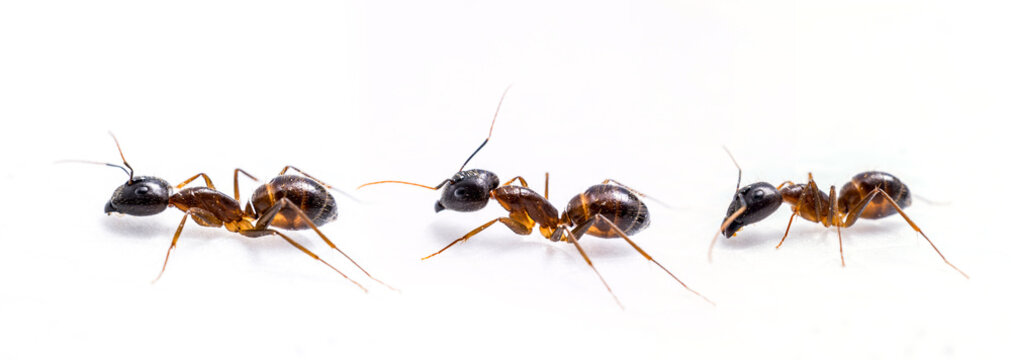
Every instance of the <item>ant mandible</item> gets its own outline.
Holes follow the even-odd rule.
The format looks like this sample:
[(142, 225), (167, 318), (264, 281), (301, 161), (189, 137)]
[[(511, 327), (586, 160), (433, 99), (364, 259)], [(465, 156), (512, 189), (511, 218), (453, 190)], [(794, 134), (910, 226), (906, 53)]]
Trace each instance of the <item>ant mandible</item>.
[(845, 266), (840, 228), (853, 226), (859, 218), (880, 219), (897, 213), (903, 217), (907, 223), (927, 241), (945, 263), (968, 279), (967, 274), (946, 259), (936, 246), (902, 209), (912, 204), (912, 196), (908, 187), (893, 175), (880, 171), (868, 171), (857, 174), (837, 192), (834, 185), (830, 187), (829, 195), (819, 190), (810, 171), (807, 184), (796, 184), (788, 180), (776, 187), (766, 182), (759, 182), (740, 188), (742, 170), (728, 149), (724, 148), (738, 169), (737, 189), (723, 221), (709, 248), (709, 260), (712, 261), (712, 252), (718, 237), (721, 233), (727, 238), (734, 236), (742, 227), (762, 220), (772, 214), (785, 201), (791, 205), (792, 213), (785, 232), (780, 242), (776, 245), (777, 249), (782, 245), (788, 234), (794, 218), (799, 214), (802, 218), (829, 227), (836, 227), (838, 237), (841, 265)]
[[(454, 245), (465, 241), (498, 222), (502, 223), (518, 235), (530, 235), (536, 224), (542, 236), (554, 242), (560, 241), (572, 244), (591, 268), (620, 307), (624, 307), (578, 242), (584, 234), (602, 238), (621, 238), (648, 260), (655, 264), (685, 288), (710, 303), (715, 304), (700, 293), (692, 289), (629, 238), (649, 226), (650, 220), (647, 207), (637, 196), (648, 197), (610, 178), (593, 186), (570, 200), (562, 214), (548, 202), (548, 188), (549, 174), (545, 173), (545, 191), (543, 196), (530, 189), (525, 179), (519, 175), (499, 186), (499, 178), (490, 171), (474, 169), (463, 170), (466, 164), (488, 143), (500, 108), (509, 88), (503, 93), (495, 113), (489, 135), (464, 163), (456, 174), (433, 187), (405, 181), (387, 180), (363, 184), (358, 188), (383, 183), (399, 183), (437, 190), (445, 186), (441, 198), (435, 205), (435, 211), (439, 212), (446, 209), (463, 212), (477, 211), (485, 207), (490, 199), (495, 199), (510, 214), (490, 221), (465, 234), (431, 255), (425, 256), (422, 260), (428, 259), (443, 252)], [(518, 180), (521, 186), (510, 185)]]
[[(313, 229), (327, 245), (339, 252), (370, 278), (388, 287), (385, 283), (373, 277), (324, 235), (317, 227), (334, 220), (337, 216), (336, 201), (327, 189), (339, 191), (292, 166), (285, 166), (279, 175), (256, 189), (244, 210), (240, 205), (238, 178), (240, 172), (255, 181), (260, 180), (241, 169), (234, 169), (234, 198), (217, 190), (208, 176), (203, 173), (198, 173), (173, 188), (166, 180), (149, 176), (134, 176), (134, 170), (125, 159), (117, 139), (111, 133), (124, 165), (87, 161), (73, 161), (104, 165), (119, 168), (128, 174), (127, 182), (117, 188), (105, 206), (106, 214), (117, 213), (136, 216), (147, 216), (160, 213), (169, 207), (174, 207), (185, 213), (178, 226), (166, 255), (161, 271), (153, 282), (157, 282), (165, 272), (169, 258), (179, 239), (187, 218), (191, 218), (199, 225), (207, 227), (223, 227), (227, 230), (251, 238), (273, 235), (277, 235), (307, 255), (321, 262), (366, 292), (366, 288), (291, 238), (273, 228), (292, 230)], [(206, 187), (183, 187), (200, 177), (206, 182)], [(290, 169), (305, 176), (284, 175)]]

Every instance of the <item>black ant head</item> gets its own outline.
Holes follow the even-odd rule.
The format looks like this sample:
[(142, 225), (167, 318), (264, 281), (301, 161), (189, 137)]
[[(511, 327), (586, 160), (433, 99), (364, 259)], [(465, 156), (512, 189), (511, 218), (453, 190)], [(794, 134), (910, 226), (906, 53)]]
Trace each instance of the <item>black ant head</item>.
[(493, 173), (488, 171), (475, 169), (457, 172), (452, 178), (447, 180), (445, 189), (440, 199), (435, 205), (435, 211), (439, 212), (446, 209), (463, 212), (469, 212), (479, 210), (486, 206), (491, 196), (491, 191), (499, 186), (499, 178)]
[(777, 210), (783, 200), (782, 196), (778, 190), (773, 185), (763, 182), (759, 182), (741, 188), (737, 191), (724, 219), (724, 223), (743, 207), (746, 207), (740, 214), (731, 221), (723, 231), (723, 234), (728, 238), (732, 236), (744, 226), (757, 222), (767, 217)]
[(138, 216), (145, 216), (157, 214), (165, 210), (169, 204), (169, 198), (172, 194), (172, 187), (164, 180), (154, 177), (140, 176), (131, 179), (125, 184), (117, 188), (105, 206), (106, 214), (117, 213)]

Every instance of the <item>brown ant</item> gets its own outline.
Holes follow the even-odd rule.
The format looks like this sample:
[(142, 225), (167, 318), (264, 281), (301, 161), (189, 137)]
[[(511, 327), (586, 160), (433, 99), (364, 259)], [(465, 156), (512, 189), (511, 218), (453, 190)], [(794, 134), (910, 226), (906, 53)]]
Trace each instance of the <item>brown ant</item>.
[[(495, 199), (510, 214), (487, 222), (448, 244), (436, 252), (421, 259), (425, 260), (439, 254), (456, 244), (465, 241), (498, 222), (502, 223), (515, 233), (521, 235), (530, 235), (536, 224), (542, 237), (555, 242), (560, 241), (572, 244), (595, 273), (620, 307), (624, 307), (578, 242), (584, 234), (602, 238), (622, 238), (645, 258), (658, 266), (686, 289), (713, 304), (709, 299), (689, 287), (629, 238), (649, 226), (650, 220), (646, 205), (637, 196), (647, 196), (611, 179), (592, 186), (570, 200), (564, 212), (560, 214), (548, 201), (548, 184), (549, 174), (545, 173), (545, 191), (543, 196), (530, 189), (524, 178), (517, 176), (499, 186), (499, 179), (494, 173), (484, 170), (462, 170), (466, 165), (489, 141), (501, 105), (509, 88), (503, 94), (495, 113), (489, 135), (464, 163), (456, 174), (433, 187), (410, 182), (389, 180), (363, 184), (358, 188), (381, 183), (399, 183), (437, 190), (445, 186), (441, 198), (435, 205), (435, 211), (439, 212), (446, 209), (463, 212), (476, 211), (485, 207), (490, 199)], [(510, 185), (518, 180), (521, 186)]]
[[(217, 190), (208, 176), (202, 172), (193, 176), (173, 188), (167, 181), (156, 177), (144, 176), (134, 176), (134, 171), (125, 159), (117, 139), (112, 135), (124, 165), (87, 161), (72, 161), (97, 164), (120, 168), (129, 175), (127, 182), (117, 188), (105, 206), (105, 212), (109, 214), (116, 213), (137, 216), (147, 216), (160, 213), (169, 207), (174, 207), (185, 213), (178, 226), (166, 255), (162, 269), (153, 282), (158, 281), (164, 273), (171, 253), (176, 246), (187, 219), (191, 218), (199, 225), (207, 227), (223, 227), (227, 230), (251, 238), (272, 235), (277, 235), (309, 256), (321, 262), (366, 292), (366, 288), (291, 238), (273, 228), (292, 230), (312, 229), (332, 248), (338, 251), (370, 278), (388, 287), (385, 283), (373, 277), (325, 236), (317, 227), (336, 219), (337, 215), (336, 201), (327, 190), (334, 188), (292, 166), (285, 166), (278, 176), (257, 188), (243, 210), (240, 204), (238, 181), (239, 172), (256, 181), (260, 180), (241, 169), (234, 169), (234, 198)], [(208, 186), (183, 188), (197, 178), (202, 178)], [(290, 169), (303, 175), (284, 175)]]
[(908, 187), (896, 177), (888, 173), (880, 171), (868, 171), (857, 174), (837, 192), (834, 185), (830, 187), (829, 194), (820, 191), (809, 171), (807, 184), (797, 184), (787, 180), (777, 187), (765, 182), (759, 182), (740, 188), (742, 170), (728, 150), (724, 148), (738, 169), (737, 189), (723, 222), (709, 247), (709, 258), (711, 262), (713, 248), (718, 237), (721, 233), (727, 238), (734, 236), (742, 227), (760, 221), (773, 213), (785, 201), (791, 205), (792, 213), (783, 237), (776, 247), (778, 249), (786, 239), (794, 218), (799, 214), (803, 219), (821, 224), (826, 227), (836, 227), (837, 231), (841, 264), (845, 266), (842, 243), (841, 228), (853, 226), (859, 218), (878, 219), (890, 216), (897, 213), (930, 244), (944, 262), (967, 278), (967, 274), (946, 259), (936, 246), (902, 209), (912, 204), (912, 196)]

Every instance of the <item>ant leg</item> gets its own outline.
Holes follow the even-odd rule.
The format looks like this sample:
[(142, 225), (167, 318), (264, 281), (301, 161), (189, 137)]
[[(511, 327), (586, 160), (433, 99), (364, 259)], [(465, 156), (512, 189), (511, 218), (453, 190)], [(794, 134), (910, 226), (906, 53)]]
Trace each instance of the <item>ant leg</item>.
[(507, 186), (513, 182), (517, 180), (519, 180), (523, 188), (524, 187), (528, 187), (528, 185), (524, 178), (521, 176), (516, 176), (503, 184), (500, 186)]
[[(809, 180), (808, 185), (805, 189), (805, 191), (809, 191), (811, 193), (809, 195), (814, 197), (816, 215), (820, 217), (824, 214), (823, 210), (825, 205), (822, 204), (821, 197), (821, 192), (818, 188), (817, 185), (813, 179), (812, 173), (808, 172), (808, 178)], [(820, 221), (825, 227), (831, 226), (830, 218), (831, 214)], [(798, 205), (803, 204), (798, 201)]]
[(295, 171), (306, 177), (315, 181), (326, 187), (339, 193), (353, 200), (353, 201), (360, 202), (360, 200), (341, 190), (337, 188), (327, 184), (320, 180), (291, 165), (286, 165), (278, 175), (283, 175), (290, 169)]
[[(800, 210), (800, 206), (803, 206), (805, 198), (810, 195), (815, 197), (816, 212), (821, 215), (820, 198), (820, 193), (817, 189), (817, 185), (814, 183), (810, 172), (809, 175), (809, 186), (805, 187), (798, 198), (797, 205), (793, 206), (793, 212), (790, 218), (785, 232), (781, 240), (776, 247), (777, 249), (781, 247), (787, 237), (793, 221), (796, 215), (798, 215)], [(777, 190), (786, 184), (795, 185), (793, 182), (787, 181), (780, 185)]]
[(241, 203), (240, 199), (239, 186), (238, 180), (240, 172), (248, 177), (254, 181), (260, 182), (257, 178), (251, 175), (247, 172), (237, 167), (234, 171), (234, 179), (233, 183), (234, 189), (234, 198), (237, 202)]
[(588, 221), (577, 226), (573, 232), (579, 235), (576, 239), (582, 236), (594, 224), (599, 225), (603, 224), (614, 230), (631, 246), (649, 261), (653, 262), (655, 264), (679, 283), (686, 289), (691, 292), (700, 297), (711, 304), (715, 305), (716, 304), (700, 293), (690, 288), (682, 281), (665, 267), (657, 261), (629, 238), (617, 225), (607, 218), (599, 214), (595, 214), (593, 220), (594, 221)]
[[(709, 262), (712, 263), (712, 257), (713, 251), (719, 235), (737, 218), (747, 209), (746, 202), (743, 206), (729, 216), (721, 225), (719, 229), (713, 238), (709, 246), (708, 253), (707, 257)], [(743, 199), (743, 195), (738, 195), (737, 199), (742, 203), (744, 203)]]
[(180, 236), (187, 219), (191, 213), (190, 211), (186, 211), (174, 235), (170, 246), (167, 251), (163, 265), (162, 269), (156, 278), (152, 282), (152, 284), (157, 282), (162, 276), (166, 270), (169, 257), (172, 251), (176, 246), (178, 240)]
[(585, 261), (591, 268), (611, 295), (621, 309), (624, 310), (625, 308), (621, 302), (608, 284), (599, 272), (594, 266), (586, 253), (578, 243), (578, 240), (567, 227), (561, 227), (568, 235), (568, 242), (572, 243), (576, 248)]
[(842, 226), (847, 227), (852, 226), (856, 221), (874, 196), (879, 194), (883, 196), (887, 201), (906, 221), (906, 222), (926, 240), (938, 254), (944, 262), (968, 279), (968, 275), (946, 259), (936, 246), (918, 226), (904, 213), (899, 205), (884, 191), (879, 188), (876, 188), (866, 196), (847, 214), (846, 221)]
[(780, 248), (780, 247), (784, 242), (787, 237), (788, 234), (795, 216), (799, 213), (799, 209), (794, 209), (793, 213), (792, 213), (788, 223), (788, 225), (784, 234), (780, 242), (777, 244), (776, 249)]
[(326, 244), (341, 254), (346, 258), (366, 275), (373, 280), (395, 291), (400, 291), (374, 277), (347, 254), (341, 250), (323, 234), (307, 215), (292, 202), (286, 198), (282, 198), (277, 203), (267, 210), (254, 226), (254, 230), (262, 231), (266, 230), (276, 215), (284, 208), (288, 208), (294, 210), (298, 217), (311, 227)]
[(544, 194), (545, 199), (548, 199), (549, 179), (549, 174), (547, 171), (545, 174), (545, 188), (543, 196)]
[(662, 206), (669, 209), (672, 207), (656, 198), (647, 195), (628, 186), (613, 179), (605, 179), (601, 184), (607, 184), (612, 182), (620, 186), (625, 188), (634, 193), (644, 198), (649, 199), (658, 203)]
[(829, 214), (825, 219), (825, 223), (833, 225), (837, 228), (837, 232), (839, 243), (839, 249), (841, 262), (841, 266), (845, 267), (845, 261), (843, 253), (843, 246), (840, 227), (841, 223), (839, 217), (838, 204), (838, 200), (835, 186), (833, 184), (830, 188), (829, 199)]
[(775, 188), (778, 190), (787, 185), (794, 186), (792, 185), (797, 185), (791, 181), (785, 181)]
[(205, 181), (208, 188), (215, 189), (215, 187), (208, 176), (206, 174), (202, 173), (198, 173), (176, 186), (177, 190), (182, 188), (186, 185), (194, 180), (199, 177), (203, 177), (204, 182)]
[(501, 217), (490, 221), (478, 227), (452, 242), (433, 254), (423, 257), (422, 260), (426, 260), (439, 254), (456, 244), (465, 241), (491, 226), (497, 222), (501, 222), (507, 226), (517, 234), (526, 235), (532, 233), (533, 223), (526, 224), (507, 217)]
[(364, 286), (352, 279), (342, 272), (303, 246), (299, 244), (287, 236), (280, 232), (272, 229), (251, 229), (249, 230), (240, 230), (239, 234), (249, 237), (259, 237), (267, 235), (277, 235), (281, 237), (289, 243), (311, 257), (321, 262), (335, 271), (346, 279), (352, 282), (362, 290), (367, 293), (369, 292)]

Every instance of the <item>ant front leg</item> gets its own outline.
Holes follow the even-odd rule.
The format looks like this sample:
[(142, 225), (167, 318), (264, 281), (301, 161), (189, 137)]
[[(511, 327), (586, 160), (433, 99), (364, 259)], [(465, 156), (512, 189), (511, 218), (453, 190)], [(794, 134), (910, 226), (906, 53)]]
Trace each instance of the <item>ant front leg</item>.
[(346, 279), (353, 283), (366, 293), (369, 291), (362, 285), (356, 281), (350, 278), (345, 274), (315, 254), (311, 251), (277, 230), (269, 229), (258, 230), (256, 229), (249, 229), (247, 230), (240, 230), (239, 233), (244, 236), (251, 237), (259, 237), (269, 235), (277, 235), (281, 237), (290, 244), (309, 256), (321, 262), (338, 273)]
[(511, 184), (513, 182), (517, 180), (519, 181), (522, 187), (528, 187), (528, 184), (525, 179), (521, 176), (517, 176), (513, 178), (499, 186), (507, 186)]
[(167, 263), (170, 255), (172, 251), (176, 246), (178, 240), (180, 236), (187, 219), (191, 213), (190, 211), (185, 211), (184, 216), (179, 224), (171, 242), (170, 246), (167, 251), (163, 265), (163, 266), (157, 277), (152, 281), (152, 284), (157, 282), (161, 278), (165, 271), (167, 267)]
[(528, 235), (532, 233), (534, 222), (525, 222), (514, 219), (510, 217), (501, 217), (490, 221), (478, 227), (452, 242), (438, 251), (430, 255), (423, 257), (422, 260), (426, 260), (439, 254), (458, 243), (464, 242), (497, 222), (501, 222), (508, 227), (515, 233), (521, 235)]
[(968, 279), (968, 275), (946, 259), (944, 256), (924, 232), (908, 217), (897, 203), (884, 191), (879, 188), (876, 188), (862, 199), (858, 203), (846, 216), (846, 220), (843, 226), (848, 227), (852, 226), (856, 221), (875, 195), (880, 195), (885, 198), (890, 205), (901, 215), (912, 228), (925, 238), (925, 239), (939, 255), (944, 262)]
[(267, 230), (267, 228), (280, 211), (285, 208), (293, 210), (301, 220), (310, 226), (327, 245), (341, 254), (370, 278), (379, 283), (395, 291), (400, 291), (374, 277), (347, 254), (341, 250), (325, 236), (305, 213), (287, 198), (282, 198), (267, 210), (264, 213), (254, 226), (253, 230), (262, 231)]
[(594, 225), (599, 227), (604, 226), (616, 231), (626, 242), (649, 261), (652, 262), (669, 275), (686, 289), (691, 292), (700, 297), (711, 304), (716, 305), (705, 296), (689, 287), (670, 271), (656, 260), (630, 239), (628, 235), (609, 219), (597, 213), (592, 219), (577, 225), (572, 232), (576, 235), (575, 240), (581, 238), (590, 227)]
[(183, 187), (199, 177), (202, 177), (206, 184), (209, 189), (216, 189), (209, 177), (204, 173), (198, 173), (176, 186), (177, 189), (182, 189)]
[(832, 206), (829, 204), (822, 204), (821, 192), (818, 188), (817, 185), (813, 179), (813, 175), (809, 171), (808, 176), (808, 184), (805, 188), (805, 190), (810, 192), (810, 196), (814, 197), (815, 209), (815, 214), (820, 218), (820, 222), (826, 227), (831, 226), (831, 215), (823, 217), (821, 216), (827, 212), (824, 211), (826, 206)]

